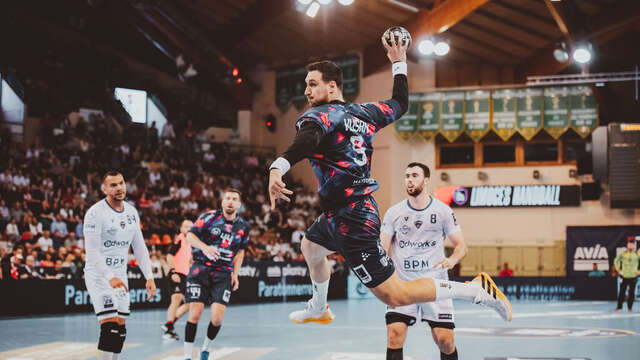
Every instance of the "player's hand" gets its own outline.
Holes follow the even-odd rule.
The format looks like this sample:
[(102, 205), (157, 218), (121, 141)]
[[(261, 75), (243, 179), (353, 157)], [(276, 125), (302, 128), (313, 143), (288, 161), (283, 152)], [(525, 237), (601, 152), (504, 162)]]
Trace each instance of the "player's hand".
[(282, 175), (280, 169), (271, 169), (269, 175), (269, 184), (268, 186), (271, 206), (271, 210), (275, 210), (276, 199), (282, 199), (290, 203), (290, 198), (286, 196), (294, 193), (290, 190), (286, 188), (286, 184), (282, 180)]
[(124, 288), (127, 292), (128, 290), (128, 289), (124, 282), (120, 279), (116, 277), (114, 277), (109, 280), (109, 284), (113, 289)]
[(443, 269), (448, 270), (453, 268), (456, 264), (457, 263), (449, 258), (445, 258), (443, 259), (434, 265), (434, 269), (435, 268), (441, 267)]
[[(409, 44), (402, 45), (403, 40), (399, 42), (401, 43), (396, 43), (394, 34), (390, 37), (391, 47), (387, 42), (383, 34), (381, 40), (383, 45), (387, 52), (387, 56), (391, 63), (400, 62), (406, 62), (406, 54), (407, 48)], [(400, 35), (399, 39), (401, 40), (402, 38)]]
[(236, 274), (232, 274), (231, 279), (232, 291), (236, 291), (239, 287), (239, 282), (238, 275)]
[(156, 287), (154, 279), (148, 279), (146, 282), (147, 301), (150, 301), (154, 296), (155, 298), (156, 291)]
[(206, 256), (213, 261), (217, 261), (217, 260), (219, 256), (219, 251), (216, 247), (210, 246), (206, 246), (206, 247), (202, 249), (202, 250), (205, 255)]

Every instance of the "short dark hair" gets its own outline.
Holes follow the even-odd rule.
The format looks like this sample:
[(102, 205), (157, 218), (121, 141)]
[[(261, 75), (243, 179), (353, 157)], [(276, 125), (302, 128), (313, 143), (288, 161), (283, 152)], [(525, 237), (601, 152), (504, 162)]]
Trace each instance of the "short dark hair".
[(420, 167), (423, 171), (423, 173), (426, 178), (430, 178), (430, 170), (428, 166), (424, 164), (417, 162), (412, 162), (407, 165), (407, 168), (416, 167)]
[(310, 72), (315, 70), (320, 72), (322, 75), (322, 80), (326, 82), (335, 81), (337, 86), (342, 90), (343, 80), (343, 76), (342, 69), (338, 65), (333, 62), (328, 60), (316, 62), (311, 63), (306, 66), (306, 71)]
[(231, 187), (227, 187), (224, 191), (224, 193), (232, 192), (233, 193), (237, 193), (240, 198), (241, 201), (242, 199), (242, 192), (239, 190), (235, 188)]
[(102, 178), (102, 182), (104, 183), (104, 182), (108, 176), (115, 176), (122, 175), (121, 172), (114, 170), (112, 170), (105, 173)]

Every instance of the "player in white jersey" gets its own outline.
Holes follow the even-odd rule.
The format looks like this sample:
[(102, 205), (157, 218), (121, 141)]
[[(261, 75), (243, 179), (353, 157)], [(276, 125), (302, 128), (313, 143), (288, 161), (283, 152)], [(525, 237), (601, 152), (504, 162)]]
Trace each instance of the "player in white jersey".
[(104, 176), (101, 188), (107, 197), (92, 206), (85, 215), (84, 228), (86, 255), (85, 282), (101, 327), (101, 331), (98, 346), (98, 360), (116, 360), (122, 350), (126, 335), (125, 319), (129, 314), (130, 298), (127, 277), (127, 263), (129, 247), (133, 247), (135, 257), (146, 280), (147, 301), (155, 296), (156, 287), (153, 279), (149, 254), (144, 241), (140, 226), (140, 219), (136, 209), (124, 201), (126, 194), (126, 186), (122, 175), (117, 172), (109, 172)]
[[(381, 243), (395, 264), (398, 275), (402, 280), (409, 281), (424, 278), (448, 280), (447, 270), (453, 268), (466, 254), (467, 248), (462, 235), (461, 229), (451, 208), (428, 194), (427, 189), (430, 173), (429, 168), (424, 164), (413, 162), (408, 165), (405, 174), (405, 182), (408, 198), (394, 205), (386, 212), (381, 228)], [(441, 352), (441, 360), (458, 360), (458, 355), (454, 343), (454, 319), (452, 298), (433, 302), (394, 307), (388, 306), (385, 317), (387, 325), (387, 360), (403, 359), (402, 353), (408, 327), (414, 324), (419, 317), (430, 325), (433, 338)], [(451, 257), (445, 257), (444, 244), (448, 237), (455, 247)]]

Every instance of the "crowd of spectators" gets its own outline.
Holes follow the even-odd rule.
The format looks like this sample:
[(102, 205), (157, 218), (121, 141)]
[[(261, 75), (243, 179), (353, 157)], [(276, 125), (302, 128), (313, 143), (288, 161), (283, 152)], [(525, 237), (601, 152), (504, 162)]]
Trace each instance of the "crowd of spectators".
[[(243, 205), (239, 214), (251, 223), (250, 240), (245, 259), (271, 261), (305, 261), (300, 252), (300, 242), (304, 230), (319, 213), (318, 196), (291, 180), (287, 181), (297, 195), (290, 204), (271, 211), (266, 196), (266, 166), (273, 158), (274, 153), (217, 142), (188, 123), (182, 131), (176, 131), (170, 123), (159, 133), (148, 128), (124, 127), (110, 116), (96, 115), (86, 120), (72, 113), (59, 122), (46, 120), (35, 146), (26, 148), (20, 143), (9, 144), (7, 154), (0, 161), (0, 239), (1, 277), (14, 279), (35, 278), (57, 279), (83, 277), (84, 257), (83, 218), (87, 209), (101, 198), (101, 176), (106, 170), (119, 169), (125, 177), (129, 200), (140, 212), (143, 233), (151, 254), (155, 275), (161, 277), (168, 273), (166, 253), (183, 219), (195, 219), (200, 213), (218, 206), (224, 189), (230, 186), (243, 191)], [(135, 259), (130, 254), (130, 265), (135, 267)]]

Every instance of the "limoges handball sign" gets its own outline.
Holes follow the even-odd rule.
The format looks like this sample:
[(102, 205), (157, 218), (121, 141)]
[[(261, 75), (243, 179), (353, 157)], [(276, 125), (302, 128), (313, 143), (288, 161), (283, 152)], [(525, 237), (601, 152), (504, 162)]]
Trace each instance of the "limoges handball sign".
[(452, 187), (451, 207), (543, 207), (576, 206), (580, 206), (580, 187), (576, 185), (502, 185), (498, 186)]

